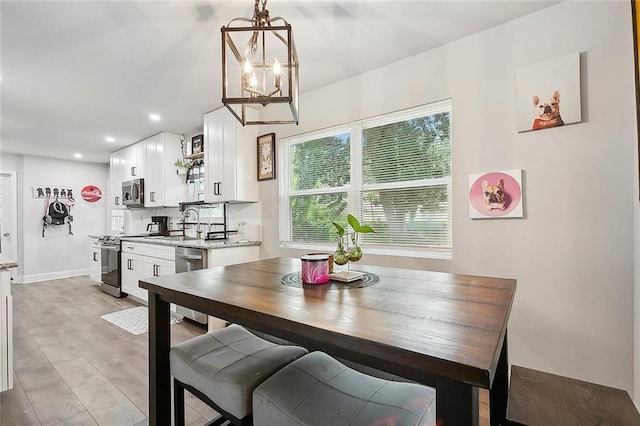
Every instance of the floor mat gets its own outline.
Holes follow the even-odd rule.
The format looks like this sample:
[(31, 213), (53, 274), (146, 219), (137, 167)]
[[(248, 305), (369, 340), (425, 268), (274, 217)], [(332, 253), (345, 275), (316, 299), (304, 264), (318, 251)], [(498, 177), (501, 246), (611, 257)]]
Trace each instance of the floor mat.
[[(148, 310), (146, 306), (141, 306), (102, 315), (101, 318), (135, 335), (139, 335), (148, 331)], [(181, 319), (171, 316), (171, 325), (181, 322)]]

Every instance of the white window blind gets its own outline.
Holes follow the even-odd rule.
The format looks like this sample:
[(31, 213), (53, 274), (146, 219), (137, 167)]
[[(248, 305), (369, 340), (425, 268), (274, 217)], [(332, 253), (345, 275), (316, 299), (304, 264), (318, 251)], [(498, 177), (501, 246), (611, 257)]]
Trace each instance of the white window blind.
[(299, 247), (335, 244), (335, 229), (331, 222), (340, 222), (346, 227), (346, 216), (350, 213), (359, 218), (360, 222), (372, 226), (378, 233), (360, 235), (361, 244), (365, 251), (395, 254), (398, 250), (413, 253), (438, 250), (450, 253), (452, 248), (451, 235), (451, 101), (447, 100), (428, 105), (334, 128), (281, 140), (280, 147), (280, 238), (284, 246)]

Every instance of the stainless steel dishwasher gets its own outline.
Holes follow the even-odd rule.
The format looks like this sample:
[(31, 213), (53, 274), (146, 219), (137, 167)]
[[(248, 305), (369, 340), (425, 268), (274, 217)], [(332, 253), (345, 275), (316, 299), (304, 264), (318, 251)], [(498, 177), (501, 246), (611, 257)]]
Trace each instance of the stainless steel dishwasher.
[[(175, 272), (177, 273), (193, 271), (207, 268), (207, 250), (203, 249), (180, 247), (176, 247), (175, 254)], [(208, 315), (182, 306), (176, 305), (176, 312), (187, 318), (202, 324), (207, 324)]]

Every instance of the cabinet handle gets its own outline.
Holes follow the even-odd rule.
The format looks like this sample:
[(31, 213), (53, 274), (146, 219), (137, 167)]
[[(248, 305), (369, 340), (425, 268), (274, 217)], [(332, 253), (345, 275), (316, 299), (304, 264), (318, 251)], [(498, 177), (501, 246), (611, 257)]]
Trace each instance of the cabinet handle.
[(223, 182), (216, 182), (214, 185), (214, 195), (215, 195), (219, 196), (223, 194), (221, 194), (221, 183)]
[(132, 259), (127, 259), (127, 267), (129, 270), (133, 270), (132, 265)]
[(93, 261), (97, 261), (95, 262), (99, 261), (97, 259), (97, 254), (95, 251), (93, 254)]
[(114, 201), (114, 205), (118, 206), (119, 204), (120, 206), (120, 197), (118, 196), (116, 196)]
[(137, 176), (137, 167), (133, 166), (132, 168), (131, 166), (131, 176)]
[(155, 202), (156, 200), (156, 192), (154, 191), (152, 192), (150, 192), (150, 197), (149, 197), (151, 202)]
[(153, 266), (154, 270), (153, 275), (154, 273), (154, 276), (158, 277), (159, 275), (159, 265), (154, 264)]

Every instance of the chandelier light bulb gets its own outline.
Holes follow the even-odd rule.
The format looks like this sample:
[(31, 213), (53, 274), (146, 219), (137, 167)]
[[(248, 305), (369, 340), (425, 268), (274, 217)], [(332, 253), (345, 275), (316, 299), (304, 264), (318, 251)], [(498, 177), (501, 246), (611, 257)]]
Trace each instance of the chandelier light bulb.
[(251, 74), (252, 70), (252, 67), (250, 62), (248, 58), (247, 58), (244, 63), (243, 69), (245, 74)]
[(274, 61), (273, 65), (274, 79), (274, 84), (277, 89), (281, 89), (281, 66), (277, 58), (275, 58)]

